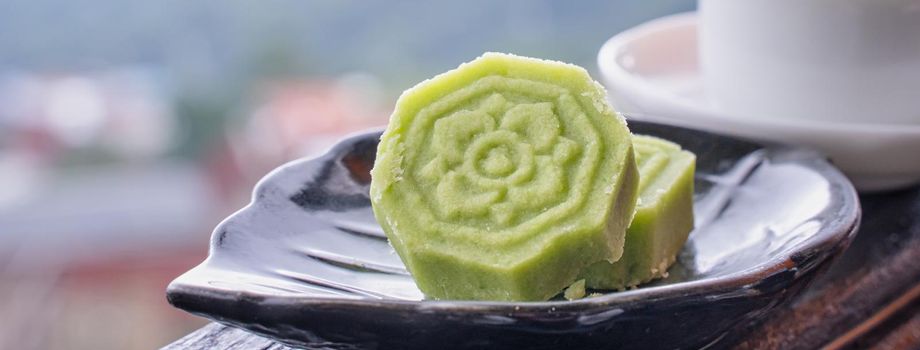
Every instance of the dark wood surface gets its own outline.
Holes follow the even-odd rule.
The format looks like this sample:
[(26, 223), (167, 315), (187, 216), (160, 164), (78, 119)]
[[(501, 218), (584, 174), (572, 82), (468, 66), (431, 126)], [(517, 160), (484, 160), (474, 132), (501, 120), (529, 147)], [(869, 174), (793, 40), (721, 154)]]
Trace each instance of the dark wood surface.
[[(763, 323), (752, 325), (741, 325), (716, 346), (722, 348), (753, 349), (810, 349), (824, 347), (831, 349), (869, 348), (886, 349), (920, 349), (920, 186), (896, 192), (861, 196), (863, 219), (860, 231), (849, 249), (831, 265), (828, 271), (794, 302), (777, 310)], [(212, 323), (163, 348), (168, 350), (191, 349), (292, 349), (266, 338), (251, 334), (243, 330)]]

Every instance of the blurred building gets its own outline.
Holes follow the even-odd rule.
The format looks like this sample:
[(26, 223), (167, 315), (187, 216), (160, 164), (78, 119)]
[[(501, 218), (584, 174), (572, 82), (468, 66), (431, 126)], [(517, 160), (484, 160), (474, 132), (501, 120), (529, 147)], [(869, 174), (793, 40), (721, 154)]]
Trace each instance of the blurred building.
[(391, 110), (390, 103), (382, 103), (383, 91), (377, 79), (370, 75), (361, 73), (350, 73), (336, 79), (274, 80), (258, 84), (253, 94), (254, 101), (241, 125), (230, 130), (227, 143), (234, 160), (243, 177), (249, 182), (259, 178), (273, 168), (290, 160), (316, 155), (326, 150), (345, 135), (367, 129), (384, 127)]
[[(381, 103), (383, 94), (376, 79), (366, 74), (347, 74), (335, 79), (272, 79), (255, 86), (238, 124), (230, 124), (219, 143), (205, 147), (202, 160), (172, 154), (183, 134), (168, 86), (144, 69), (128, 68), (87, 73), (10, 73), (0, 76), (0, 188), (0, 324), (14, 325), (0, 330), (0, 348), (67, 348), (66, 343), (76, 341), (89, 348), (137, 348), (177, 336), (204, 322), (165, 305), (162, 298), (167, 282), (205, 258), (209, 232), (222, 217), (245, 204), (254, 182), (273, 168), (288, 161), (322, 152), (345, 134), (384, 125), (389, 109)], [(96, 334), (100, 329), (119, 330), (117, 338), (101, 338)]]
[[(40, 349), (65, 348), (74, 341), (88, 347), (140, 347), (155, 341), (158, 337), (182, 332), (201, 321), (162, 306), (164, 287), (171, 278), (204, 257), (207, 232), (219, 215), (214, 209), (221, 208), (205, 173), (196, 163), (167, 158), (179, 134), (171, 91), (152, 71), (142, 68), (130, 67), (93, 72), (67, 73), (8, 72), (0, 76), (0, 325), (0, 348)], [(95, 333), (102, 329), (121, 331), (122, 337), (101, 338)], [(159, 333), (149, 333), (131, 325), (146, 324)]]

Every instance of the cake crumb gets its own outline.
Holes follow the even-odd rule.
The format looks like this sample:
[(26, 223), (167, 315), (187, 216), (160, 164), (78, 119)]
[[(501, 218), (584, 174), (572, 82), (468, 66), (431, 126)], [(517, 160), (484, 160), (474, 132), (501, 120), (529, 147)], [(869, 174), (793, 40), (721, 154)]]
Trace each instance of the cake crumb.
[(579, 299), (584, 298), (586, 293), (585, 290), (585, 281), (586, 280), (582, 279), (575, 282), (571, 285), (565, 289), (563, 296), (568, 300), (575, 300)]

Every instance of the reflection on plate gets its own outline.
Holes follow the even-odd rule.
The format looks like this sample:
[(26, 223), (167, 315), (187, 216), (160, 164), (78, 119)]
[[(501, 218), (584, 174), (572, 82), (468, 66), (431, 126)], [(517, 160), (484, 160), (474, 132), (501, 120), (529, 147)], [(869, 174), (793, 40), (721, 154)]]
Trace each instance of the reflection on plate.
[(573, 301), (530, 302), (526, 303), (425, 301), (373, 218), (368, 197), (369, 171), (373, 164), (379, 131), (362, 134), (344, 140), (320, 158), (292, 162), (270, 173), (256, 187), (251, 204), (225, 220), (213, 232), (209, 259), (172, 282), (167, 291), (169, 301), (179, 308), (299, 346), (410, 348), (497, 346), (539, 348), (599, 348), (696, 347), (715, 342), (735, 328), (758, 318), (799, 291), (828, 261), (846, 247), (859, 225), (859, 205), (851, 184), (818, 154), (794, 148), (758, 144), (683, 128), (636, 121), (629, 125), (633, 132), (658, 136), (677, 142), (698, 155), (695, 201), (697, 225), (668, 278), (637, 289)]
[(904, 187), (920, 181), (920, 162), (904, 160), (917, 158), (914, 152), (920, 148), (920, 124), (851, 123), (843, 122), (831, 123), (777, 118), (773, 119), (759, 119), (748, 116), (732, 115), (721, 110), (711, 103), (701, 82), (697, 58), (697, 17), (694, 12), (669, 16), (654, 20), (618, 34), (604, 44), (598, 55), (598, 64), (614, 106), (619, 110), (634, 114), (632, 118), (686, 126), (749, 138), (782, 142), (815, 148), (828, 155), (837, 166), (844, 171), (861, 191), (875, 191)]

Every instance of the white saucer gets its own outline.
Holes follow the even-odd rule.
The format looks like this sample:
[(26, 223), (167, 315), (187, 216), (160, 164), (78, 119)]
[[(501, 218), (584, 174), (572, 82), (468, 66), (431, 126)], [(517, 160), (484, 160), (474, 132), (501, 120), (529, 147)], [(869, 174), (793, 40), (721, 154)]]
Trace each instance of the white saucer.
[(761, 140), (778, 141), (811, 147), (826, 153), (861, 191), (877, 191), (901, 188), (920, 182), (920, 123), (910, 125), (896, 124), (839, 122), (832, 124), (804, 120), (758, 119), (728, 115), (714, 106), (708, 101), (700, 79), (697, 61), (697, 18), (695, 13), (684, 13), (656, 19), (616, 35), (606, 42), (599, 52), (598, 64), (614, 107), (630, 118), (668, 123)]

